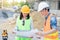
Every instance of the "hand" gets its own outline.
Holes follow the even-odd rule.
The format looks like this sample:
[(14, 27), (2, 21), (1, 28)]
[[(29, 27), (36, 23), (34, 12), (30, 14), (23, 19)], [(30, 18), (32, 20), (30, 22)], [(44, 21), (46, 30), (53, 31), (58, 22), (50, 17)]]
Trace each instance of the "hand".
[(33, 38), (33, 36), (29, 36), (29, 38)]
[(41, 39), (41, 37), (39, 36), (36, 37), (39, 39)]
[(38, 32), (35, 34), (42, 36), (44, 36), (44, 33), (42, 32)]

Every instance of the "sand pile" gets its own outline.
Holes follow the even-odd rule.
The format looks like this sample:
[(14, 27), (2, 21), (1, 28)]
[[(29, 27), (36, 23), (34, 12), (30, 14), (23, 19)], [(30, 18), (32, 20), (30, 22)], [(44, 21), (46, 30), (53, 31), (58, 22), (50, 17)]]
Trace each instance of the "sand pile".
[(34, 28), (42, 29), (41, 28), (43, 27), (44, 21), (44, 16), (43, 16), (39, 13), (35, 11), (31, 13), (31, 16), (33, 20)]

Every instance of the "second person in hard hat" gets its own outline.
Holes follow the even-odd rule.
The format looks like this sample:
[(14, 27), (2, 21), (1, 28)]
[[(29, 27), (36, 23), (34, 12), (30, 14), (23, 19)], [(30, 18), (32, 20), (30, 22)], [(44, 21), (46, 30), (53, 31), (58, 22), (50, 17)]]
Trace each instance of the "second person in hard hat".
[(3, 30), (2, 37), (3, 40), (8, 40), (8, 35), (7, 30)]
[(47, 3), (43, 1), (42, 3), (41, 1), (38, 7), (38, 12), (40, 12), (44, 17), (45, 15), (45, 19), (43, 32), (41, 32), (41, 31), (37, 33), (39, 35), (45, 38), (43, 39), (46, 40), (58, 40), (58, 34), (57, 25), (57, 21), (56, 17), (49, 12), (50, 8), (48, 4), (49, 3)]
[[(29, 14), (30, 13), (30, 9), (27, 5), (23, 5), (25, 6), (22, 6), (21, 10), (19, 11), (21, 11), (20, 16), (17, 17), (17, 20), (15, 30), (18, 32), (24, 31), (23, 32), (27, 31), (27, 32), (33, 29), (33, 24), (32, 19)], [(28, 37), (17, 36), (16, 35), (15, 40), (32, 40), (32, 36)], [(26, 35), (27, 35), (27, 34), (26, 33)]]

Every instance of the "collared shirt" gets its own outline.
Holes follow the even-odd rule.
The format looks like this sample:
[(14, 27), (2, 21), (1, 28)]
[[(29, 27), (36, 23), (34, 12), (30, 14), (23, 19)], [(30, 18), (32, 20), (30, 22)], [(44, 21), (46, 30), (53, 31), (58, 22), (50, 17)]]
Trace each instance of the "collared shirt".
[(55, 29), (57, 29), (57, 21), (56, 17), (52, 16), (50, 22), (50, 26)]
[[(56, 29), (57, 29), (57, 20), (55, 16), (51, 16), (50, 23), (51, 28)], [(50, 14), (50, 13), (45, 17), (46, 21), (47, 19)]]

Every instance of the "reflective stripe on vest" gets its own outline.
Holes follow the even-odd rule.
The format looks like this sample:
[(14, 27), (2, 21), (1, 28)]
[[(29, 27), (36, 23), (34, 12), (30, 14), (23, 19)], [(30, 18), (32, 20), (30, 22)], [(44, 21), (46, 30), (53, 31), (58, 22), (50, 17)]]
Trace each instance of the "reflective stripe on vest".
[[(44, 32), (47, 32), (51, 30), (50, 23), (50, 17), (52, 16), (49, 15), (46, 21), (46, 25), (44, 25)], [(58, 38), (58, 32), (56, 31), (57, 32), (47, 35), (46, 35), (43, 37), (53, 39)]]
[(31, 18), (27, 20), (25, 20), (25, 25), (23, 27), (22, 22), (23, 21), (19, 19), (19, 18), (18, 16), (17, 21), (18, 30), (25, 31), (27, 31), (31, 29), (30, 24), (31, 23), (30, 20)]

